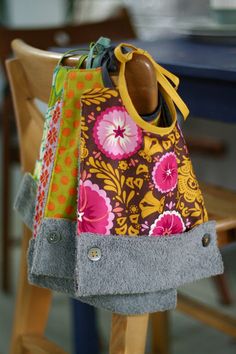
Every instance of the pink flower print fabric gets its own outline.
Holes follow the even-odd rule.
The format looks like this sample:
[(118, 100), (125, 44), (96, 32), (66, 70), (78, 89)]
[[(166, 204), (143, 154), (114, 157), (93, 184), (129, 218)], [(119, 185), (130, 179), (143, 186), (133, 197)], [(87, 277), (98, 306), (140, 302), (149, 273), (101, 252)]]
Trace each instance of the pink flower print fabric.
[(97, 118), (93, 133), (95, 141), (98, 147), (106, 156), (111, 158), (115, 160), (120, 160), (132, 156), (139, 148), (142, 142), (142, 134), (141, 130), (135, 123), (124, 108), (118, 106), (109, 108), (102, 112), (100, 116)]
[(80, 182), (79, 193), (79, 199), (78, 222), (78, 235), (82, 232), (100, 233), (105, 235), (110, 233), (110, 230), (113, 226), (113, 222), (114, 216), (111, 205), (110, 200), (107, 196), (104, 190), (99, 189), (98, 185), (94, 184), (89, 180)]
[(177, 184), (178, 176), (178, 169), (177, 160), (174, 152), (169, 152), (162, 156), (160, 160), (156, 164), (154, 167), (152, 175), (154, 184), (155, 186), (160, 192), (165, 193), (174, 190)]
[(136, 116), (132, 117), (129, 107), (125, 107), (118, 91), (107, 88), (96, 90), (87, 90), (81, 97), (82, 110), (81, 141), (79, 160), (79, 174), (81, 182), (78, 194), (78, 234), (89, 232), (102, 235), (159, 236), (182, 233), (207, 220), (207, 216), (204, 206), (203, 199), (196, 180), (188, 154), (183, 136), (177, 123), (171, 127), (168, 133), (159, 127), (157, 132), (151, 124), (142, 125)]
[(152, 236), (161, 236), (166, 235), (177, 234), (181, 233), (185, 230), (185, 226), (181, 216), (177, 211), (166, 211), (158, 217), (158, 218), (151, 227), (149, 235)]

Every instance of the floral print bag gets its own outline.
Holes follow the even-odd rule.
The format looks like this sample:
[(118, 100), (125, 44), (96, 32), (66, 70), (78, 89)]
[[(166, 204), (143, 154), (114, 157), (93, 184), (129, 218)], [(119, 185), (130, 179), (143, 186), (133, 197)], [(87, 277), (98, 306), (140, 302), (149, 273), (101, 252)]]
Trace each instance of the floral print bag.
[[(216, 241), (215, 223), (208, 221), (203, 199), (189, 156), (185, 141), (177, 120), (176, 106), (187, 118), (188, 109), (177, 93), (178, 79), (155, 62), (147, 52), (129, 45), (121, 44), (115, 48), (114, 53), (120, 66), (118, 86), (114, 88), (104, 82), (103, 68), (84, 69), (59, 67), (55, 72), (54, 85), (62, 89), (54, 104), (51, 118), (44, 136), (45, 141), (42, 162), (36, 171), (38, 178), (38, 187), (33, 186), (31, 195), (23, 192), (22, 205), (30, 198), (34, 215), (33, 237), (30, 242), (28, 254), (28, 276), (30, 283), (62, 292), (87, 303), (114, 312), (128, 314), (162, 311), (176, 307), (177, 287), (194, 280), (222, 273), (223, 265)], [(160, 106), (152, 117), (141, 117), (135, 109), (129, 96), (125, 78), (125, 63), (132, 58), (133, 53), (147, 56), (154, 65), (160, 94)]]
[[(115, 49), (116, 58), (121, 61), (118, 89), (105, 88), (88, 90), (81, 96), (82, 110), (81, 140), (80, 168), (80, 182), (78, 196), (78, 233), (89, 232), (107, 235), (144, 235), (154, 237), (181, 233), (207, 221), (207, 214), (197, 180), (193, 170), (186, 144), (176, 117), (175, 102), (186, 116), (187, 108), (177, 95), (175, 89), (170, 85), (157, 65), (148, 54), (133, 47), (129, 53), (122, 53), (125, 46), (121, 45)], [(162, 106), (161, 116), (168, 109), (171, 121), (168, 126), (153, 125), (138, 115), (129, 97), (126, 85), (124, 72), (126, 62), (132, 58), (133, 53), (139, 53), (149, 58), (156, 68), (162, 99), (167, 107)]]

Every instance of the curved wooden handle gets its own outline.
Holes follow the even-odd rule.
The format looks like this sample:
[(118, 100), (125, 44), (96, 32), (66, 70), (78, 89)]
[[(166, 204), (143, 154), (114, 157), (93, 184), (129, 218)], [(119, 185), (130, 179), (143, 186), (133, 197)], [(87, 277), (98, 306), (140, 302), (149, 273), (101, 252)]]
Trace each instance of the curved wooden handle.
[(156, 77), (156, 73), (153, 65), (147, 57), (143, 55), (134, 53), (132, 59), (126, 63), (126, 67), (125, 74), (127, 85), (128, 91), (135, 108), (140, 115), (147, 115), (153, 113), (156, 109), (158, 105), (158, 86)]

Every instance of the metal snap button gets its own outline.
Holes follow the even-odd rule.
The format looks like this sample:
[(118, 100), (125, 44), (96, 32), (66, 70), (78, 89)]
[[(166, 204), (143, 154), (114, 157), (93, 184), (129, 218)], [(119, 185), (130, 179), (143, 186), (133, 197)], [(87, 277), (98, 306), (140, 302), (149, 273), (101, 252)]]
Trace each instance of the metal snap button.
[(202, 241), (202, 243), (203, 247), (207, 247), (210, 243), (211, 239), (211, 235), (207, 233), (203, 236)]
[(101, 252), (100, 248), (96, 247), (93, 247), (89, 249), (88, 254), (88, 258), (92, 261), (97, 261), (101, 259)]
[(57, 232), (50, 232), (52, 233), (48, 234), (47, 239), (49, 243), (54, 244), (60, 241), (61, 237), (59, 233)]

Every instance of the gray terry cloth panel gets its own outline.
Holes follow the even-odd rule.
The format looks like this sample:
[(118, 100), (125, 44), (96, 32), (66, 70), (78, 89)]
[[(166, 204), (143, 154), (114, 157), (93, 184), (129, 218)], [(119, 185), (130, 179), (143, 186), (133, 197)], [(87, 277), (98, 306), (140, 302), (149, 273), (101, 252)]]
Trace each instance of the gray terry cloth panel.
[(171, 290), (160, 291), (152, 293), (141, 294), (123, 295), (101, 295), (90, 297), (77, 297), (80, 301), (85, 302), (96, 307), (100, 308), (117, 313), (131, 315), (149, 313), (171, 310), (176, 307), (177, 297), (177, 291), (174, 289), (169, 289)]
[[(77, 296), (83, 296), (144, 293), (176, 288), (188, 282), (218, 274), (223, 272), (222, 260), (216, 243), (215, 222), (208, 222), (198, 226), (192, 230), (178, 235), (159, 237), (135, 236), (108, 236), (86, 233), (76, 236), (76, 222), (63, 219), (49, 219), (45, 218), (42, 223), (36, 241), (31, 274), (60, 278), (70, 278), (78, 281)], [(94, 247), (98, 247), (102, 254), (100, 261), (91, 261), (88, 257), (88, 251)], [(202, 240), (205, 234), (209, 234), (211, 239), (208, 247), (203, 247)]]
[(30, 173), (26, 173), (23, 177), (14, 202), (14, 208), (19, 214), (23, 222), (32, 230), (33, 228), (33, 222), (35, 209), (35, 205), (37, 190), (37, 184)]
[[(32, 273), (32, 266), (34, 258), (34, 254), (36, 253), (35, 244), (36, 243), (35, 239), (31, 239), (28, 254), (28, 278), (30, 283), (39, 286), (49, 288), (56, 291), (62, 292), (70, 296), (94, 306), (117, 313), (126, 314), (136, 314), (156, 312), (174, 309), (176, 306), (177, 293), (175, 289), (166, 290), (153, 293), (142, 294), (124, 295), (101, 295), (89, 297), (80, 297), (76, 295), (76, 290), (77, 286), (75, 280), (64, 277), (56, 276), (51, 276), (42, 274), (36, 275)], [(63, 267), (66, 272), (67, 274), (67, 267)], [(61, 264), (65, 262), (62, 260)]]
[[(72, 296), (75, 292), (76, 286), (76, 284), (73, 278), (68, 278), (64, 277), (62, 278), (56, 275), (52, 276), (49, 276), (42, 273), (38, 275), (35, 275), (32, 271), (33, 266), (33, 262), (35, 262), (35, 258), (36, 250), (35, 243), (36, 243), (34, 238), (33, 237), (30, 241), (29, 245), (28, 254), (28, 279), (30, 283), (38, 286), (47, 288), (67, 294)], [(63, 259), (62, 264), (64, 264), (64, 260)], [(46, 262), (49, 262), (48, 258)]]
[(76, 222), (66, 219), (60, 219), (44, 218), (41, 224), (39, 233), (36, 238), (31, 273), (37, 275), (41, 275), (60, 278), (73, 279), (76, 267), (76, 226)]
[[(207, 222), (187, 232), (177, 235), (158, 237), (138, 236), (140, 237), (128, 236), (111, 236), (98, 235), (87, 233), (82, 234), (78, 237), (77, 254), (77, 275), (79, 279), (78, 286), (78, 294), (81, 296), (89, 296), (94, 295), (146, 293), (175, 288), (192, 281), (222, 273), (223, 269), (222, 259), (216, 243), (215, 222)], [(101, 258), (97, 261), (91, 261), (88, 257), (88, 251), (94, 247), (99, 248), (101, 252)], [(204, 248), (202, 240), (205, 234), (210, 235), (210, 242), (208, 246)]]

